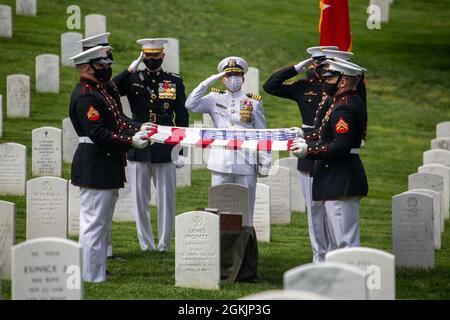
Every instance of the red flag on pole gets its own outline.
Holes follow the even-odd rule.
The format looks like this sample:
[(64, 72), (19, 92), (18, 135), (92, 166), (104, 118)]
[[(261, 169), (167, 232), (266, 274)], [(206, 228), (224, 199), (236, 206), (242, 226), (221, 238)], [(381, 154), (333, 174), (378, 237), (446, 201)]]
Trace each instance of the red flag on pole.
[(350, 51), (352, 45), (348, 0), (320, 0), (320, 6), (321, 12), (319, 24), (320, 40), (320, 46), (337, 46), (342, 51)]

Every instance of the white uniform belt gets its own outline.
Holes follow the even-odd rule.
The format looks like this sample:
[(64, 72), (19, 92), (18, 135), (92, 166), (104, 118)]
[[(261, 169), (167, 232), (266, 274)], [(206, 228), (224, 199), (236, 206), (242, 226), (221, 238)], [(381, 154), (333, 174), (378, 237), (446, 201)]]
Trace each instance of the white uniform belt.
[(350, 154), (359, 154), (361, 149), (359, 148), (354, 148), (350, 150)]
[(313, 126), (302, 124), (302, 126), (301, 127), (305, 129), (305, 128), (310, 129), (310, 128), (314, 128), (314, 126)]
[(85, 136), (81, 137), (79, 137), (79, 143), (87, 143), (92, 144), (94, 143), (89, 137)]

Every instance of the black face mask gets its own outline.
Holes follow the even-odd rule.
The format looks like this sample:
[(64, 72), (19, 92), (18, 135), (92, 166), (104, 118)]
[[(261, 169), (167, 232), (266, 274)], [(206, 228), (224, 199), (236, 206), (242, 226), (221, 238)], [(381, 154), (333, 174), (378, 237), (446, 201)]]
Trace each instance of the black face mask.
[(332, 84), (325, 82), (323, 84), (323, 91), (329, 96), (334, 96), (338, 90), (338, 85), (341, 79), (341, 77), (340, 75), (336, 83)]
[[(102, 82), (106, 81), (110, 79), (109, 73), (113, 72), (111, 68), (108, 68), (96, 69), (93, 64), (90, 64), (94, 71), (94, 75), (96, 79), (100, 82)], [(109, 71), (110, 70), (112, 71)]]
[(107, 69), (107, 79), (108, 81), (111, 80), (112, 76), (112, 68), (110, 67), (108, 68)]
[(150, 59), (144, 59), (143, 61), (147, 68), (151, 71), (159, 69), (162, 64), (163, 60), (162, 58), (156, 59), (152, 59), (152, 58)]

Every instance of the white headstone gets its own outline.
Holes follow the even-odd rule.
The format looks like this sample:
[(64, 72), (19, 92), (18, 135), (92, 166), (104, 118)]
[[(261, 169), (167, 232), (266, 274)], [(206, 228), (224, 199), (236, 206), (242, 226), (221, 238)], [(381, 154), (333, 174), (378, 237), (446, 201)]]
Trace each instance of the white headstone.
[(248, 188), (245, 186), (237, 184), (227, 183), (228, 184), (217, 185), (209, 188), (209, 207), (219, 209), (224, 212), (241, 213), (242, 215), (242, 225), (252, 225), (253, 223), (249, 221), (250, 217), (249, 217)]
[(440, 137), (442, 138), (438, 138), (431, 140), (431, 149), (442, 149), (450, 151), (450, 137)]
[(433, 197), (433, 207), (434, 237), (434, 241), (435, 249), (440, 250), (441, 248), (441, 237), (442, 229), (441, 231), (443, 221), (441, 213), (441, 195), (437, 192), (427, 189), (413, 189), (404, 193), (410, 194), (408, 193), (416, 194), (418, 193), (428, 195)]
[(436, 126), (436, 136), (437, 138), (446, 137), (450, 137), (450, 121), (447, 121), (439, 123)]
[(0, 5), (0, 37), (4, 37), (11, 38), (12, 36), (12, 10), (10, 6), (2, 5)]
[(290, 200), (291, 190), (291, 174), (289, 168), (281, 167), (272, 167), (268, 177), (262, 178), (258, 178), (258, 182), (268, 185), (270, 188), (270, 208), (271, 224), (291, 224), (291, 205)]
[[(119, 196), (115, 208), (113, 218), (114, 221), (125, 221), (134, 222), (135, 220), (132, 197), (131, 186), (129, 183), (125, 183), (125, 187), (120, 189), (119, 190)], [(130, 177), (129, 170), (129, 166), (125, 167), (126, 173), (126, 177)]]
[(333, 262), (325, 262), (327, 263), (317, 265), (311, 264), (302, 265), (287, 271), (283, 276), (284, 282), (284, 289), (305, 291), (315, 293), (332, 299), (345, 300), (363, 300), (367, 299), (366, 281), (366, 274), (357, 267), (351, 266), (345, 264)]
[(301, 183), (301, 175), (297, 168), (298, 159), (295, 157), (291, 157), (287, 158), (282, 158), (275, 161), (274, 166), (278, 166), (285, 167), (290, 169), (291, 179), (291, 193), (290, 197), (291, 203), (291, 210), (295, 211), (306, 212), (306, 205), (304, 197), (303, 190)]
[(16, 15), (23, 16), (36, 16), (37, 10), (37, 5), (36, 0), (16, 0)]
[(0, 95), (0, 138), (2, 137), (3, 133), (3, 97), (4, 96)]
[(40, 177), (27, 181), (26, 214), (26, 238), (30, 239), (42, 237), (53, 237), (66, 238), (68, 230), (68, 183), (65, 179), (54, 177)]
[(443, 195), (444, 199), (443, 218), (449, 220), (450, 196), (450, 167), (445, 166), (440, 164), (428, 164), (418, 168), (418, 173), (430, 173), (439, 175), (444, 178), (443, 183), (444, 191)]
[(191, 186), (192, 184), (192, 159), (191, 161), (192, 155), (192, 147), (187, 148), (186, 146), (184, 156), (186, 161), (183, 167), (179, 168), (176, 169), (176, 186), (178, 187)]
[(11, 249), (15, 242), (15, 204), (10, 202), (0, 200), (0, 283), (2, 279), (11, 279)]
[(254, 212), (253, 223), (255, 230), (258, 242), (270, 242), (271, 229), (270, 216), (270, 188), (268, 185), (257, 183), (256, 191)]
[(70, 119), (71, 118), (65, 118), (62, 122), (63, 148), (63, 160), (64, 162), (71, 163), (73, 159), (73, 157), (78, 146), (78, 142), (79, 138), (76, 132)]
[(25, 195), (25, 189), (27, 173), (27, 157), (26, 146), (14, 143), (7, 143), (3, 144), (0, 144), (0, 195), (17, 195), (21, 196)]
[(81, 246), (77, 243), (70, 240), (54, 238), (40, 238), (21, 243), (13, 247), (12, 252), (12, 264), (13, 268), (12, 281), (12, 300), (81, 300), (83, 296), (83, 290), (81, 278)]
[(325, 258), (326, 262), (334, 262), (348, 264), (359, 268), (366, 273), (366, 284), (369, 300), (395, 300), (395, 258), (392, 254), (379, 250), (370, 248), (358, 247), (352, 247), (335, 250), (327, 253)]
[(98, 34), (105, 33), (107, 29), (106, 24), (107, 26), (107, 20), (105, 16), (100, 14), (90, 14), (85, 16), (85, 38), (91, 37)]
[(239, 300), (329, 300), (329, 298), (313, 293), (304, 291), (290, 290), (269, 290), (244, 297)]
[(69, 193), (68, 204), (68, 236), (75, 237), (79, 236), (79, 227), (80, 205), (80, 189), (78, 186), (74, 186), (69, 180), (69, 188), (68, 195)]
[(423, 153), (423, 164), (441, 164), (450, 167), (450, 151), (441, 149), (432, 149), (434, 150), (429, 150)]
[(61, 62), (63, 66), (74, 67), (74, 63), (69, 58), (74, 56), (81, 52), (82, 52), (82, 44), (78, 42), (83, 39), (83, 34), (76, 32), (66, 32), (61, 34)]
[(57, 128), (49, 127), (43, 127), (32, 130), (32, 170), (33, 176), (54, 176), (61, 177), (62, 173), (62, 130)]
[(444, 215), (445, 202), (444, 201), (445, 197), (444, 192), (444, 180), (442, 176), (436, 174), (428, 173), (417, 173), (409, 175), (408, 180), (408, 190), (417, 189), (427, 189), (438, 192), (440, 195), (440, 204), (441, 214), (442, 216), (438, 218), (441, 220)]
[(178, 74), (180, 73), (180, 55), (179, 40), (175, 38), (163, 38), (163, 39), (168, 41), (164, 48), (165, 56), (162, 66), (163, 70), (166, 71)]
[(397, 267), (429, 268), (433, 268), (435, 255), (434, 246), (433, 197), (423, 194), (406, 193), (394, 196), (392, 199), (393, 240), (393, 251)]
[(244, 93), (252, 93), (258, 95), (259, 95), (259, 68), (249, 67), (248, 71), (245, 75), (245, 80), (242, 86), (242, 89)]
[(7, 76), (7, 117), (12, 118), (26, 118), (30, 116), (30, 77), (26, 75), (15, 74)]
[(175, 219), (175, 276), (176, 286), (203, 289), (219, 289), (220, 277), (220, 229), (219, 216), (213, 213), (198, 211), (194, 211), (178, 215)]
[(381, 12), (381, 22), (389, 22), (389, 14), (390, 4), (390, 0), (371, 0), (370, 3), (370, 5), (375, 5), (379, 7)]
[(59, 93), (60, 87), (59, 56), (54, 54), (42, 54), (35, 57), (36, 89), (37, 92), (48, 93)]

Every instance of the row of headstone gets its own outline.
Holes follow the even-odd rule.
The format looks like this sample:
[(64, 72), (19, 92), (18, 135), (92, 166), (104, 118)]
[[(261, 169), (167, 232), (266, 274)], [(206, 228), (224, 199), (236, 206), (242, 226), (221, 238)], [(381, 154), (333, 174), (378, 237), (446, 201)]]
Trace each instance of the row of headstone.
[(408, 176), (408, 191), (392, 197), (393, 244), (394, 254), (396, 257), (396, 265), (400, 267), (421, 268), (426, 269), (433, 268), (435, 263), (435, 250), (440, 250), (442, 246), (442, 236), (445, 220), (449, 219), (450, 197), (450, 122), (443, 122), (436, 125), (436, 139), (431, 140), (431, 150), (423, 152), (423, 165), (418, 168), (418, 172)]
[(297, 267), (287, 271), (284, 275), (284, 289), (289, 292), (296, 291), (305, 292), (329, 299), (346, 300), (391, 300), (395, 299), (395, 259), (393, 255), (380, 250), (369, 248), (360, 247), (356, 248), (348, 248), (340, 249), (327, 253), (325, 263), (321, 264), (308, 264)]

